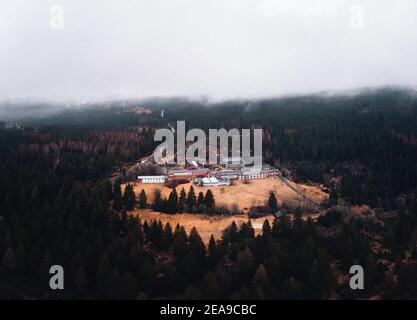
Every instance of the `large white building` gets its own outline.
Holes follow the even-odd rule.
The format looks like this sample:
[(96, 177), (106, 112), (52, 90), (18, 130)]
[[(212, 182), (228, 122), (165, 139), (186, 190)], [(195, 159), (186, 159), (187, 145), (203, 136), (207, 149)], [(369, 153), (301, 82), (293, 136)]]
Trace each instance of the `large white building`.
[(166, 179), (166, 176), (138, 176), (137, 178), (137, 182), (140, 183), (146, 183), (150, 184), (155, 183), (165, 183)]

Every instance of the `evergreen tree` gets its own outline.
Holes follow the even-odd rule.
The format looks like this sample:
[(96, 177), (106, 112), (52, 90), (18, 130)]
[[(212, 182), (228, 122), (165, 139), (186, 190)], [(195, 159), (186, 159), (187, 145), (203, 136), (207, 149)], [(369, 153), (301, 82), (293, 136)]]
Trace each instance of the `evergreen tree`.
[(190, 232), (189, 239), (189, 244), (190, 252), (195, 260), (196, 260), (197, 264), (203, 265), (205, 260), (205, 247), (203, 242), (196, 228), (194, 227), (193, 227)]
[(158, 189), (156, 189), (154, 193), (154, 201), (153, 210), (158, 212), (162, 212), (163, 210), (163, 201), (161, 195), (161, 191)]
[(268, 290), (270, 281), (269, 281), (266, 270), (263, 264), (260, 264), (257, 269), (254, 276), (254, 280), (257, 286), (258, 284), (263, 290), (265, 293)]
[(215, 202), (213, 194), (211, 190), (207, 190), (205, 197), (204, 202), (206, 208), (209, 213), (213, 213), (214, 211), (215, 206)]
[(174, 232), (172, 247), (173, 253), (176, 260), (176, 261), (180, 261), (181, 260), (187, 255), (188, 247), (188, 238), (184, 228), (177, 225)]
[(236, 224), (233, 220), (229, 227), (224, 230), (222, 236), (222, 241), (225, 243), (232, 243), (238, 240), (238, 229)]
[(186, 202), (186, 198), (187, 196), (184, 188), (182, 188), (180, 192), (180, 194), (178, 204), (178, 211), (180, 212), (184, 212)]
[(190, 186), (190, 187), (187, 198), (187, 210), (190, 214), (191, 213), (193, 212), (195, 207), (196, 207), (196, 198), (193, 186)]
[(203, 213), (205, 208), (204, 201), (204, 196), (203, 192), (199, 192), (197, 202), (198, 213)]
[(248, 247), (246, 247), (246, 249), (240, 253), (239, 252), (237, 263), (238, 269), (239, 271), (240, 283), (244, 283), (250, 279), (254, 272), (255, 264), (254, 258), (252, 253)]
[(178, 209), (178, 195), (175, 188), (171, 191), (171, 192), (168, 199), (167, 205), (167, 209), (166, 209), (168, 213), (176, 213)]
[(269, 222), (266, 218), (265, 220), (262, 227), (262, 235), (264, 236), (269, 235), (271, 231), (271, 227)]
[(126, 210), (130, 211), (133, 210), (135, 201), (135, 193), (132, 186), (129, 184), (127, 184), (124, 191), (123, 197), (123, 201), (126, 208)]
[(211, 235), (208, 246), (208, 257), (209, 265), (213, 267), (214, 266), (217, 264), (220, 258), (220, 252), (218, 248), (215, 240), (213, 235)]
[(268, 202), (268, 207), (272, 212), (276, 212), (278, 209), (277, 199), (276, 199), (275, 195), (271, 190)]
[(139, 205), (141, 209), (145, 209), (147, 205), (147, 197), (144, 189), (142, 189), (140, 194), (139, 201)]
[(114, 186), (113, 197), (114, 201), (113, 204), (113, 208), (118, 211), (122, 209), (122, 198), (121, 187), (119, 183), (116, 183)]
[(171, 244), (173, 240), (173, 235), (171, 226), (169, 222), (166, 224), (162, 234), (162, 242), (161, 244), (163, 249), (168, 249)]

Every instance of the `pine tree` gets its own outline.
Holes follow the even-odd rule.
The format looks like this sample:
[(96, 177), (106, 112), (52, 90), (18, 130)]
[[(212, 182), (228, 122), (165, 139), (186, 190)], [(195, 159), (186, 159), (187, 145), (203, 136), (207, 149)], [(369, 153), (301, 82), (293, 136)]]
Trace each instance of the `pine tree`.
[(196, 205), (196, 198), (193, 186), (190, 186), (190, 187), (187, 198), (187, 211), (191, 213), (193, 212)]
[(113, 204), (113, 208), (118, 211), (122, 209), (122, 200), (121, 187), (119, 183), (116, 183), (114, 186), (113, 196), (114, 200)]
[(196, 228), (194, 227), (193, 227), (190, 232), (189, 239), (189, 244), (190, 252), (194, 260), (195, 259), (201, 266), (204, 262), (205, 258), (205, 247), (203, 242)]
[(220, 257), (220, 253), (213, 235), (211, 235), (208, 246), (208, 258), (210, 266), (215, 266), (218, 262)]
[(176, 260), (177, 261), (184, 259), (188, 252), (188, 238), (186, 233), (184, 229), (178, 225), (177, 225), (174, 233), (172, 247), (173, 253)]
[(135, 193), (132, 186), (129, 184), (127, 184), (124, 191), (123, 200), (126, 210), (130, 211), (133, 210), (134, 205), (135, 201)]
[(141, 209), (145, 209), (147, 205), (147, 197), (144, 189), (142, 189), (140, 194), (139, 201), (139, 205)]
[(204, 196), (203, 192), (199, 192), (197, 203), (198, 213), (203, 213), (205, 208), (204, 203)]
[(176, 213), (178, 209), (178, 195), (175, 188), (171, 191), (171, 192), (168, 199), (167, 208), (167, 212), (170, 213)]
[(277, 199), (276, 199), (275, 195), (271, 190), (268, 202), (268, 207), (272, 212), (276, 212), (278, 209)]
[(167, 222), (164, 229), (162, 234), (161, 245), (163, 249), (168, 249), (172, 242), (173, 238), (173, 236), (172, 229), (169, 222)]
[(263, 264), (260, 264), (257, 269), (254, 276), (254, 280), (256, 284), (257, 285), (258, 285), (262, 288), (264, 292), (269, 288), (269, 281), (268, 279), (266, 270)]
[(186, 200), (186, 193), (184, 188), (182, 188), (180, 192), (180, 195), (178, 205), (178, 210), (179, 212), (183, 212), (185, 208)]
[(209, 189), (206, 193), (205, 199), (204, 200), (205, 206), (207, 211), (210, 213), (214, 212), (215, 204), (215, 202), (213, 194), (211, 190)]
[(159, 189), (156, 189), (154, 193), (154, 201), (153, 210), (158, 212), (162, 212), (163, 206), (163, 201), (161, 195), (161, 193)]
[(246, 247), (246, 249), (240, 253), (239, 252), (237, 263), (238, 268), (240, 276), (240, 280), (242, 284), (243, 283), (249, 279), (253, 274), (255, 266), (254, 263), (255, 263), (254, 258), (252, 253), (248, 247)]
[(232, 221), (232, 222), (229, 227), (228, 227), (224, 230), (222, 235), (222, 239), (224, 243), (231, 243), (235, 242), (238, 238), (238, 229), (236, 224), (235, 221)]
[(269, 222), (266, 218), (265, 220), (262, 227), (262, 235), (264, 236), (269, 235), (271, 231), (271, 227)]
[(251, 222), (250, 219), (247, 223), (243, 223), (240, 228), (239, 233), (243, 239), (246, 238), (254, 238), (254, 230)]

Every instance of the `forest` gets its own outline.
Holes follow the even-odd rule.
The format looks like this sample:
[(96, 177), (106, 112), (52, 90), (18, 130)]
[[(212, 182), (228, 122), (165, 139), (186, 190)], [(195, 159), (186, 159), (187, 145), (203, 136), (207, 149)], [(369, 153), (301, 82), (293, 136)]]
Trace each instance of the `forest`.
[[(417, 179), (417, 102), (415, 92), (399, 89), (381, 89), (373, 91), (337, 96), (318, 95), (247, 101), (234, 101), (213, 103), (180, 99), (169, 101), (146, 101), (146, 105), (156, 111), (150, 115), (139, 115), (126, 108), (109, 108), (101, 113), (96, 109), (78, 110), (76, 116), (69, 111), (39, 119), (26, 119), (20, 128), (8, 128), (5, 123), (0, 128), (0, 299), (7, 299), (251, 299), (356, 299), (376, 297), (390, 299), (417, 298), (417, 200), (415, 195)], [(185, 120), (189, 128), (263, 128), (265, 156), (267, 162), (286, 169), (295, 180), (322, 183), (329, 188), (333, 203), (367, 204), (395, 214), (384, 219), (383, 224), (357, 219), (333, 210), (330, 202), (327, 214), (316, 221), (302, 218), (301, 208), (270, 223), (265, 221), (262, 234), (255, 236), (253, 227), (249, 221), (239, 227), (233, 223), (224, 231), (221, 240), (212, 238), (206, 246), (195, 228), (188, 235), (182, 226), (142, 221), (128, 213), (134, 207), (147, 207), (174, 214), (179, 211), (211, 213), (216, 206), (211, 194), (194, 195), (190, 190), (174, 190), (169, 198), (149, 203), (144, 192), (136, 195), (130, 187), (121, 192), (119, 183), (113, 185), (108, 178), (121, 163), (128, 163), (150, 154), (155, 146), (153, 135), (154, 129), (177, 120)], [(361, 264), (366, 271), (365, 290), (351, 291), (346, 282), (349, 266)], [(65, 291), (49, 290), (49, 267), (55, 263), (65, 268)], [(268, 204), (276, 210), (276, 200), (271, 197)], [(165, 118), (161, 119), (159, 111), (165, 110)]]

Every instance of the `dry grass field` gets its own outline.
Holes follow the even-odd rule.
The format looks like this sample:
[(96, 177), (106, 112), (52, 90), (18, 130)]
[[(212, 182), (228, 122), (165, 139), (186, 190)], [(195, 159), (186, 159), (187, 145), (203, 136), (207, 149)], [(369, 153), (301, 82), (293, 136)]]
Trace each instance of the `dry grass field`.
[[(212, 234), (216, 239), (220, 239), (224, 229), (226, 229), (234, 220), (238, 227), (244, 222), (248, 221), (247, 215), (223, 216), (212, 216), (197, 214), (189, 214), (185, 213), (181, 214), (165, 214), (146, 209), (147, 210), (135, 209), (131, 214), (139, 217), (142, 222), (147, 221), (159, 220), (165, 224), (165, 223), (169, 222), (173, 228), (178, 224), (183, 225), (188, 234), (194, 226), (197, 229), (203, 241), (207, 244)], [(251, 219), (251, 222), (255, 231), (255, 235), (261, 232), (263, 223), (267, 218), (272, 225), (273, 216), (268, 216), (263, 218)]]
[[(238, 206), (244, 213), (232, 216), (212, 216), (197, 214), (167, 214), (146, 210), (135, 209), (132, 214), (138, 216), (143, 221), (159, 220), (165, 224), (169, 222), (173, 228), (177, 224), (183, 225), (188, 233), (195, 226), (206, 244), (212, 234), (217, 239), (221, 238), (223, 230), (234, 221), (239, 226), (244, 222), (248, 222), (247, 212), (250, 207), (256, 205), (263, 205), (267, 202), (270, 191), (274, 191), (280, 204), (283, 203), (302, 206), (304, 203), (300, 196), (276, 177), (269, 177), (271, 178), (251, 181), (248, 185), (240, 181), (236, 181), (234, 185), (222, 187), (211, 187), (217, 205)], [(160, 184), (135, 184), (134, 189), (137, 196), (143, 188), (147, 194), (148, 202), (153, 202), (155, 190), (159, 189), (163, 197), (168, 197), (171, 189)], [(317, 187), (298, 184), (291, 182), (290, 183), (312, 200), (318, 203), (326, 199), (328, 195)], [(256, 219), (250, 219), (257, 235), (261, 232), (263, 222), (267, 218), (272, 224), (273, 216), (269, 216)], [(193, 186), (197, 195), (201, 191), (206, 194), (208, 187)], [(191, 184), (189, 183), (177, 187), (178, 193), (183, 186), (187, 193)]]
[[(294, 206), (304, 206), (305, 204), (300, 196), (276, 177), (271, 177), (266, 179), (252, 180), (248, 185), (240, 181), (236, 181), (232, 186), (214, 187), (210, 188), (213, 193), (217, 205), (227, 205), (229, 208), (234, 205), (239, 207), (244, 213), (251, 207), (265, 205), (268, 199), (270, 191), (274, 192), (278, 200), (279, 204), (285, 203)], [(134, 189), (137, 197), (141, 190), (145, 190), (149, 202), (153, 202), (154, 193), (156, 189), (160, 190), (163, 197), (168, 197), (172, 189), (160, 184), (135, 184)], [(314, 186), (310, 186), (289, 182), (294, 186), (312, 200), (318, 203), (328, 198), (328, 194), (324, 192), (319, 188)], [(196, 195), (201, 191), (205, 194), (208, 188), (193, 185)], [(183, 186), (187, 193), (191, 184), (190, 183), (177, 186), (178, 194)]]

